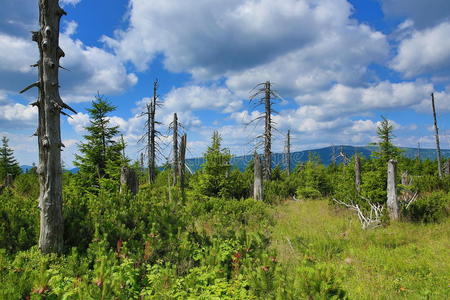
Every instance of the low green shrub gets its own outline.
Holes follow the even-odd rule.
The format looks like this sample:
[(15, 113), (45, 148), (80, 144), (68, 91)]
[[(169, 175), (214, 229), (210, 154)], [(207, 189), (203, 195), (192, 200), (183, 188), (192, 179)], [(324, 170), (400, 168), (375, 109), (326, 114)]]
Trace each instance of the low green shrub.
[(298, 188), (296, 192), (296, 196), (299, 198), (308, 199), (317, 199), (321, 197), (323, 195), (317, 189), (310, 187), (300, 187), (302, 188)]
[(411, 204), (409, 208), (404, 211), (407, 217), (413, 221), (417, 222), (428, 223), (437, 223), (441, 221), (448, 216), (448, 211), (450, 203), (450, 198), (449, 194), (441, 191), (437, 191), (422, 196), (417, 200)]

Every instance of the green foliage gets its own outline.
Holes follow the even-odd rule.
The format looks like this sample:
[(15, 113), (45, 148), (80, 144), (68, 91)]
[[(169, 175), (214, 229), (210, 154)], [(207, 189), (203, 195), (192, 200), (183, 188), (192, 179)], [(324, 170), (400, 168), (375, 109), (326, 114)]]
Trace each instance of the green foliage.
[(90, 119), (90, 125), (85, 128), (89, 133), (84, 136), (85, 142), (79, 145), (80, 155), (75, 155), (75, 160), (74, 164), (80, 169), (78, 174), (81, 186), (91, 187), (99, 185), (99, 179), (104, 177), (109, 178), (118, 179), (120, 174), (119, 170), (125, 158), (123, 157), (122, 152), (125, 145), (117, 140), (119, 132), (118, 126), (111, 126), (108, 114), (117, 109), (99, 95), (92, 102), (92, 108), (87, 109)]
[(380, 159), (384, 164), (390, 159), (394, 159), (398, 158), (401, 150), (393, 145), (392, 141), (395, 136), (393, 134), (393, 130), (394, 128), (392, 122), (388, 120), (383, 116), (381, 116), (382, 120), (377, 128), (377, 133), (379, 140), (378, 144), (379, 150), (374, 152), (374, 156)]
[(317, 199), (321, 197), (322, 196), (320, 192), (314, 188), (312, 187), (307, 186), (305, 187), (297, 188), (296, 195), (298, 198), (307, 199)]
[(7, 174), (11, 174), (14, 178), (15, 177), (21, 173), (21, 169), (18, 162), (17, 161), (14, 157), (13, 149), (9, 148), (8, 141), (9, 141), (6, 137), (2, 137), (2, 145), (0, 148), (0, 183), (2, 183), (6, 178)]
[(440, 191), (423, 195), (419, 199), (412, 203), (408, 209), (403, 213), (412, 220), (416, 222), (429, 223), (435, 223), (443, 221), (445, 217), (447, 217), (450, 210), (450, 194)]

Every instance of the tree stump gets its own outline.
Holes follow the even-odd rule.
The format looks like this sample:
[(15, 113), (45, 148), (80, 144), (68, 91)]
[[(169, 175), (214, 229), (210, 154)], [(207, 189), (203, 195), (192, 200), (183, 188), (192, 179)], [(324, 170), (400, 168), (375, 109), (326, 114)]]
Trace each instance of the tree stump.
[(120, 190), (121, 193), (125, 193), (126, 191), (130, 191), (135, 196), (138, 192), (138, 180), (137, 175), (134, 169), (125, 166), (121, 168), (120, 185), (121, 183)]
[(4, 186), (6, 187), (8, 187), (12, 186), (13, 180), (13, 175), (9, 173), (6, 175), (5, 182)]
[(253, 195), (254, 199), (258, 201), (262, 201), (263, 199), (263, 177), (262, 166), (261, 161), (259, 156), (255, 151), (254, 158), (254, 184), (253, 189), (254, 187)]
[(399, 217), (399, 207), (397, 198), (396, 175), (396, 169), (397, 161), (392, 159), (388, 161), (387, 187), (387, 205), (389, 216), (391, 220), (397, 220)]
[(360, 158), (357, 154), (355, 157), (355, 164), (354, 168), (355, 174), (355, 186), (357, 191), (360, 192), (361, 186), (361, 171)]

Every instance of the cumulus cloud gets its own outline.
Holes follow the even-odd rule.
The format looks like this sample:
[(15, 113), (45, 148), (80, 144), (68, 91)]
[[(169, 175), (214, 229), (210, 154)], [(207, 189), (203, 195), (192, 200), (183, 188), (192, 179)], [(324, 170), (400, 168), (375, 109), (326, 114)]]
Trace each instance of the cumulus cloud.
[(438, 72), (443, 71), (447, 74), (449, 74), (448, 70), (450, 66), (450, 41), (448, 38), (450, 35), (450, 22), (444, 22), (432, 28), (414, 32), (411, 37), (406, 39), (401, 42), (398, 48), (398, 53), (391, 63), (392, 68), (405, 74), (405, 76), (410, 77), (432, 71)]
[(420, 0), (377, 0), (381, 3), (384, 14), (390, 17), (402, 17), (411, 19), (417, 26), (421, 28), (437, 24), (450, 18), (450, 1), (446, 0), (426, 0), (428, 1)]
[(28, 127), (33, 125), (37, 123), (37, 109), (28, 105), (23, 105), (19, 103), (8, 103), (0, 106), (0, 124), (2, 128), (14, 129)]

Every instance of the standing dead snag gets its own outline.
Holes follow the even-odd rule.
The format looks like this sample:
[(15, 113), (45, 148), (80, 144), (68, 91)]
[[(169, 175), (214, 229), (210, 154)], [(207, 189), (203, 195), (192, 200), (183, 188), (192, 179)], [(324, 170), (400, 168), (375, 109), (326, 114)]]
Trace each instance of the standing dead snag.
[[(272, 130), (275, 124), (272, 119), (272, 114), (273, 112), (272, 107), (275, 99), (279, 98), (276, 92), (272, 90), (272, 84), (270, 81), (266, 81), (266, 82), (258, 84), (252, 91), (257, 89), (255, 93), (250, 96), (250, 102), (257, 100), (255, 105), (264, 105), (264, 113), (260, 116), (250, 122), (251, 123), (260, 120), (264, 118), (265, 125), (264, 128), (264, 134), (257, 138), (264, 138), (264, 164), (263, 168), (265, 180), (270, 180), (271, 175), (272, 159), (271, 147), (272, 141)], [(263, 96), (259, 99), (258, 96)]]
[(288, 130), (286, 138), (286, 158), (286, 167), (288, 177), (290, 175), (291, 167), (291, 139), (290, 130)]
[(258, 201), (262, 201), (263, 199), (263, 183), (262, 168), (261, 161), (259, 156), (255, 151), (254, 156), (254, 184), (253, 188), (254, 190), (253, 195), (254, 199)]
[(355, 174), (355, 186), (357, 191), (360, 192), (361, 188), (361, 169), (360, 158), (358, 154), (356, 154), (355, 157), (355, 164), (354, 168)]
[(32, 33), (32, 40), (36, 42), (39, 50), (40, 58), (35, 66), (38, 67), (38, 81), (30, 85), (21, 91), (22, 93), (33, 87), (39, 88), (38, 99), (33, 105), (38, 107), (38, 117), (39, 123), (37, 131), (39, 151), (39, 165), (37, 169), (40, 186), (39, 206), (40, 212), (40, 228), (39, 247), (43, 253), (58, 253), (62, 251), (63, 245), (62, 187), (61, 151), (64, 146), (61, 141), (60, 120), (60, 114), (68, 115), (62, 109), (68, 109), (75, 113), (77, 113), (61, 100), (59, 92), (59, 59), (65, 55), (59, 44), (60, 18), (67, 13), (59, 5), (59, 0), (40, 0), (39, 5), (39, 18), (40, 30)]
[(136, 174), (135, 170), (127, 166), (123, 166), (121, 168), (120, 185), (121, 183), (120, 190), (121, 193), (125, 193), (126, 191), (130, 191), (135, 196), (138, 192), (139, 187), (137, 174)]
[(434, 122), (435, 135), (436, 143), (436, 150), (438, 166), (438, 174), (441, 179), (442, 177), (441, 156), (440, 144), (439, 139), (439, 132), (437, 122), (436, 112), (435, 105), (434, 93), (432, 93), (431, 96), (432, 102), (432, 106)]
[(139, 116), (146, 116), (147, 118), (145, 126), (147, 132), (141, 137), (140, 142), (145, 141), (146, 143), (145, 147), (143, 148), (147, 150), (148, 173), (148, 177), (149, 183), (155, 182), (156, 174), (156, 151), (159, 150), (156, 140), (160, 134), (160, 132), (156, 130), (156, 125), (161, 124), (155, 118), (156, 112), (156, 108), (161, 106), (161, 104), (158, 100), (159, 98), (157, 94), (158, 84), (158, 80), (155, 80), (153, 87), (153, 97), (150, 101), (146, 106), (146, 111)]
[(396, 161), (392, 159), (388, 161), (387, 187), (387, 207), (390, 219), (393, 220), (397, 220), (399, 216), (399, 207), (397, 197), (396, 174), (396, 169), (397, 161)]
[(184, 192), (185, 184), (185, 156), (187, 144), (187, 138), (186, 134), (183, 134), (181, 138), (181, 141), (179, 153), (179, 158), (180, 164), (178, 169), (179, 173), (180, 186), (182, 191)]
[(173, 175), (173, 184), (176, 185), (178, 181), (179, 171), (178, 173), (179, 167), (179, 162), (178, 141), (178, 120), (177, 113), (174, 113), (173, 123), (172, 121), (171, 127), (173, 131), (173, 161), (172, 165)]

